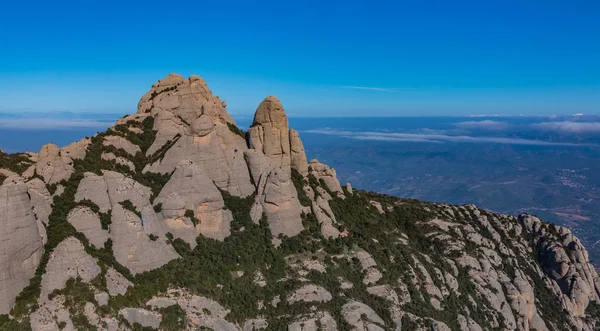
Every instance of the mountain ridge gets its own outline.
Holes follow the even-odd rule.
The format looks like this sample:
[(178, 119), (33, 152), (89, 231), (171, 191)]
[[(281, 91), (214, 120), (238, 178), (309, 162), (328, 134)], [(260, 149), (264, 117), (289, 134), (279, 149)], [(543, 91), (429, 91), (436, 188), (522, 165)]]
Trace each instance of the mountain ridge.
[(531, 215), (512, 216), (486, 212), (472, 205), (454, 206), (385, 196), (340, 185), (334, 169), (316, 160), (308, 161), (298, 132), (290, 128), (283, 106), (275, 96), (269, 96), (258, 106), (253, 123), (246, 134), (226, 112), (226, 102), (213, 95), (202, 77), (171, 74), (157, 82), (140, 100), (137, 112), (120, 119), (106, 131), (61, 148), (49, 143), (37, 154), (0, 154), (0, 220), (4, 226), (0, 232), (3, 276), (0, 280), (0, 329), (56, 330), (61, 329), (135, 330), (139, 329), (290, 330), (342, 329), (397, 330), (480, 330), (485, 329), (594, 330), (600, 317), (600, 278), (589, 262), (585, 248), (567, 228), (548, 224)]

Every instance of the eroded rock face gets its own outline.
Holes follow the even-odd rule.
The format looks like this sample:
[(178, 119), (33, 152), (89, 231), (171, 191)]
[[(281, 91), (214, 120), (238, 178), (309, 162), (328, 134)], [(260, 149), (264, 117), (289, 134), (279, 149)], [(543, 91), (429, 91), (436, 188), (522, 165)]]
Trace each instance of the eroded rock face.
[(251, 211), (251, 215), (253, 220), (257, 221), (261, 218), (263, 213), (266, 215), (272, 234), (276, 237), (280, 235), (285, 235), (289, 237), (294, 236), (301, 232), (303, 228), (301, 216), (303, 209), (298, 199), (296, 190), (291, 180), (290, 168), (284, 169), (277, 167), (271, 169), (260, 177), (256, 199)]
[(301, 301), (306, 302), (324, 302), (332, 300), (332, 296), (325, 288), (312, 284), (307, 284), (300, 288), (295, 291), (289, 296), (287, 300), (289, 304)]
[(67, 179), (70, 177), (74, 170), (72, 164), (73, 162), (71, 157), (64, 155), (58, 147), (54, 144), (48, 144), (43, 146), (38, 156), (36, 167), (37, 174), (43, 177), (45, 182), (48, 184), (54, 184)]
[(109, 234), (107, 230), (102, 229), (100, 217), (87, 207), (80, 206), (73, 209), (68, 215), (67, 220), (74, 226), (77, 231), (83, 233), (93, 246), (99, 249), (104, 247), (104, 244), (109, 237)]
[(231, 331), (239, 331), (238, 326), (226, 320), (226, 316), (230, 312), (217, 302), (211, 299), (191, 294), (184, 290), (174, 289), (170, 289), (165, 297), (155, 297), (146, 303), (152, 307), (166, 307), (177, 304), (185, 311), (193, 328), (196, 329), (204, 327), (216, 330)]
[(381, 326), (385, 325), (384, 321), (378, 316), (372, 308), (362, 303), (357, 301), (353, 301), (346, 304), (342, 307), (342, 315), (347, 323), (352, 326), (352, 330), (372, 330), (381, 331), (386, 330)]
[(88, 138), (84, 138), (79, 141), (73, 143), (61, 149), (61, 155), (68, 157), (72, 159), (82, 159), (86, 156), (87, 147), (92, 141)]
[(154, 329), (158, 329), (160, 325), (162, 319), (161, 315), (155, 312), (140, 308), (124, 308), (119, 311), (119, 314), (123, 316), (131, 325), (138, 323), (142, 326)]
[[(164, 235), (168, 230), (162, 225), (149, 200), (152, 194), (151, 189), (122, 174), (111, 171), (103, 171), (103, 175), (99, 176), (92, 173), (85, 173), (74, 196), (76, 202), (86, 199), (98, 205), (101, 212), (111, 211), (110, 237), (113, 242), (113, 253), (118, 262), (125, 266), (134, 274), (157, 268), (180, 256), (174, 250), (164, 239), (152, 240), (149, 235)], [(128, 200), (141, 216), (130, 210), (124, 209), (122, 204)]]
[(118, 149), (121, 149), (131, 155), (135, 155), (136, 153), (141, 152), (140, 148), (125, 138), (120, 136), (105, 136), (103, 142), (104, 146), (112, 146)]
[(291, 167), (297, 170), (301, 175), (306, 176), (308, 173), (308, 165), (305, 150), (302, 142), (297, 131), (290, 128), (289, 133), (290, 144), (291, 156)]
[(276, 166), (284, 168), (290, 167), (291, 163), (291, 155), (288, 120), (281, 103), (275, 96), (269, 96), (261, 102), (256, 111), (253, 123), (249, 130), (249, 144), (251, 148), (261, 151), (272, 160)]
[(118, 272), (112, 268), (108, 268), (106, 275), (106, 283), (108, 292), (111, 296), (122, 295), (126, 293), (128, 288), (134, 285), (130, 281)]
[(7, 314), (14, 305), (16, 297), (34, 275), (43, 253), (43, 245), (38, 224), (33, 213), (27, 185), (18, 177), (8, 177), (0, 187), (0, 314)]
[(340, 184), (337, 178), (335, 170), (326, 165), (321, 163), (317, 159), (312, 159), (309, 164), (310, 171), (316, 178), (318, 180), (322, 179), (330, 191), (338, 193), (341, 196), (343, 196), (343, 192)]
[(171, 112), (189, 123), (191, 123), (202, 114), (207, 114), (215, 121), (223, 123), (235, 123), (226, 111), (226, 104), (217, 96), (212, 94), (205, 81), (198, 76), (193, 75), (186, 79), (179, 75), (173, 73), (154, 84), (150, 90), (142, 97), (138, 104), (138, 113), (149, 113), (153, 115), (166, 111)]
[(317, 331), (321, 330), (336, 331), (338, 330), (337, 324), (332, 316), (327, 312), (318, 312), (307, 316), (303, 316), (288, 326), (288, 331)]
[(156, 240), (152, 240), (145, 229), (142, 220), (136, 214), (117, 205), (112, 209), (112, 215), (111, 236), (113, 240), (113, 252), (115, 257), (118, 262), (129, 269), (133, 275), (139, 273), (157, 268), (180, 256), (175, 251), (175, 250), (162, 239)]
[[(166, 219), (167, 224), (175, 236), (180, 235), (178, 230), (189, 231), (189, 224), (180, 219), (184, 217), (187, 210), (193, 211), (195, 217), (199, 220), (199, 224), (195, 225), (198, 234), (211, 238), (222, 240), (230, 234), (230, 223), (232, 219), (231, 211), (224, 210), (225, 205), (222, 196), (202, 167), (198, 164), (183, 159), (156, 199), (154, 204), (162, 204), (161, 213)], [(182, 233), (182, 238), (195, 247), (195, 235), (191, 238)]]
[(101, 270), (94, 258), (87, 254), (84, 247), (79, 240), (73, 237), (69, 237), (58, 244), (56, 248), (52, 251), (45, 273), (42, 278), (41, 285), (40, 301), (45, 302), (49, 301), (48, 295), (57, 289), (61, 289), (65, 287), (67, 280), (80, 277), (82, 281), (89, 282), (101, 272)]
[(170, 173), (174, 171), (181, 160), (186, 159), (202, 167), (207, 175), (215, 184), (219, 188), (227, 191), (232, 195), (245, 197), (253, 193), (254, 189), (250, 181), (250, 175), (244, 162), (243, 153), (246, 148), (242, 138), (233, 134), (224, 124), (219, 123), (211, 127), (211, 120), (209, 116), (204, 115), (197, 120), (205, 124), (199, 123), (180, 138), (175, 143), (166, 153), (163, 159), (143, 170), (161, 173)]

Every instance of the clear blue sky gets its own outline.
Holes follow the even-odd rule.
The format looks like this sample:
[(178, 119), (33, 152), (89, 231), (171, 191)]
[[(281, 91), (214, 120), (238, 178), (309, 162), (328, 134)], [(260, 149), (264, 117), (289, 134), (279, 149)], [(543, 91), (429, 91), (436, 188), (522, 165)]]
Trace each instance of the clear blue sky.
[(0, 13), (0, 112), (53, 111), (135, 112), (137, 101), (152, 83), (171, 72), (177, 72), (187, 76), (194, 73), (204, 77), (213, 91), (228, 101), (230, 113), (252, 114), (259, 102), (268, 94), (278, 95), (292, 116), (420, 115), (600, 113), (600, 1), (514, 1), (510, 0), (468, 1), (439, 1), (154, 1), (42, 2), (6, 1)]

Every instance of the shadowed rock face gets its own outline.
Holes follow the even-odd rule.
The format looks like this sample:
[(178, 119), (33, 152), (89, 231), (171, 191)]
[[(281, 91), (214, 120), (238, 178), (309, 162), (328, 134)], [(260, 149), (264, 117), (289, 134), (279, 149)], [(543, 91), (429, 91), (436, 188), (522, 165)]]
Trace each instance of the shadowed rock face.
[[(158, 82), (141, 98), (137, 113), (119, 119), (109, 132), (61, 148), (48, 144), (17, 168), (4, 161), (0, 173), (6, 178), (0, 188), (0, 314), (10, 312), (17, 296), (34, 275), (41, 261), (45, 261), (33, 289), (18, 299), (20, 308), (32, 310), (11, 322), (29, 323), (34, 331), (66, 329), (126, 330), (136, 323), (149, 328), (237, 330), (429, 330), (565, 330), (592, 331), (600, 325), (600, 279), (580, 241), (567, 229), (549, 224), (527, 214), (517, 217), (483, 211), (472, 205), (454, 206), (392, 197), (341, 186), (333, 169), (315, 160), (308, 163), (299, 133), (291, 129), (281, 101), (271, 95), (260, 104), (248, 133), (240, 131), (225, 110), (225, 103), (213, 94), (200, 77), (171, 74)], [(67, 281), (74, 278), (80, 279), (74, 294)], [(0, 329), (13, 328), (1, 317)]]

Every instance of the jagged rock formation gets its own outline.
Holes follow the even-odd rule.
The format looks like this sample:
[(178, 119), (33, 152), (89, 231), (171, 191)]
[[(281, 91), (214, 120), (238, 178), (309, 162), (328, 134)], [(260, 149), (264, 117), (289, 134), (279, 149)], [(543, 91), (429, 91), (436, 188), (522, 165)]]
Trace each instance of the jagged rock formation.
[(11, 177), (6, 179), (0, 187), (0, 302), (0, 314), (7, 314), (14, 304), (15, 298), (28, 283), (33, 276), (43, 254), (42, 243), (42, 237), (33, 213), (27, 185), (17, 177)]
[(292, 167), (302, 174), (306, 175), (308, 167), (306, 163), (306, 157), (303, 145), (299, 138), (298, 132), (289, 128), (288, 120), (281, 103), (275, 96), (267, 96), (261, 103), (257, 109), (255, 114), (253, 123), (249, 130), (249, 147), (261, 151), (272, 160), (274, 165), (283, 168)]
[[(222, 240), (230, 234), (230, 223), (232, 219), (231, 211), (224, 209), (225, 205), (221, 194), (200, 165), (184, 159), (172, 175), (169, 181), (163, 188), (156, 199), (154, 204), (161, 204), (161, 215), (166, 218), (167, 226), (176, 237), (180, 237), (185, 240), (192, 246), (196, 246), (195, 239), (199, 233), (210, 238)], [(198, 220), (198, 224), (194, 224), (185, 214), (189, 209), (192, 213), (194, 218)], [(190, 227), (195, 227), (196, 231), (190, 231)]]
[(48, 143), (38, 154), (11, 155), (0, 152), (0, 330), (129, 330), (142, 328), (168, 330), (389, 330), (571, 330), (592, 331), (600, 327), (600, 278), (579, 240), (566, 228), (548, 224), (531, 215), (511, 216), (483, 211), (472, 205), (456, 206), (397, 198), (355, 189), (348, 183), (341, 187), (334, 169), (313, 159), (309, 164), (297, 130), (291, 130), (281, 102), (271, 95), (260, 104), (248, 133), (241, 131), (226, 111), (225, 102), (212, 94), (203, 79), (172, 74), (157, 82), (140, 100), (137, 113), (119, 119), (109, 130), (62, 148)]

